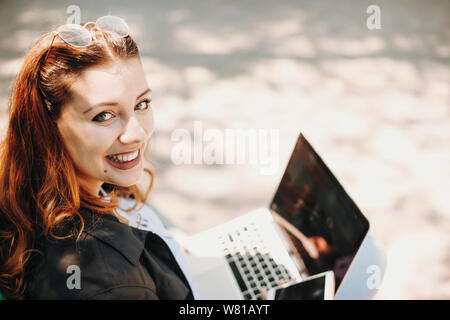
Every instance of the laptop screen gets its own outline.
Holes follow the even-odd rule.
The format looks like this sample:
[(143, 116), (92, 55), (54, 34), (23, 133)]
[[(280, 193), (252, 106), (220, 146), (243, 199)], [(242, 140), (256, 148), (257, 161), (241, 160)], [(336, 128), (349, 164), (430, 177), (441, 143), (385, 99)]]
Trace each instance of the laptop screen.
[(271, 209), (277, 213), (290, 228), (283, 228), (292, 243), (297, 255), (303, 263), (307, 273), (312, 275), (330, 270), (334, 270), (335, 278), (335, 290), (337, 291), (342, 280), (369, 229), (369, 222), (355, 204), (322, 160), (313, 149), (301, 133), (271, 204)]

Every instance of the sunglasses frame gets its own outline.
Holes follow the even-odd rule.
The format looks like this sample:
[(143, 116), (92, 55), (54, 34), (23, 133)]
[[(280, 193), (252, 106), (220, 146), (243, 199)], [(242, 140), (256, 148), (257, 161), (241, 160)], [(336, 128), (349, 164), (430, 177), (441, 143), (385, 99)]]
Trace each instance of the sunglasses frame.
[[(87, 25), (92, 24), (98, 27), (102, 30), (112, 33), (121, 38), (129, 37), (129, 27), (127, 23), (121, 18), (116, 16), (111, 16), (103, 16), (99, 18), (94, 22), (87, 22), (82, 26), (78, 24), (66, 24), (62, 25), (54, 32), (52, 40), (48, 49), (45, 57), (42, 64), (45, 64), (49, 55), (56, 36), (58, 36), (67, 44), (76, 47), (84, 47), (89, 46), (92, 42), (92, 35), (91, 31), (86, 28)], [(76, 45), (63, 38), (60, 33), (63, 31), (62, 29), (69, 26), (72, 28), (76, 26), (79, 28), (80, 32), (84, 32), (81, 30), (86, 30), (90, 35), (89, 39), (89, 43), (85, 45)], [(122, 34), (113, 30), (109, 30), (104, 26), (108, 27), (108, 23), (103, 26), (103, 28), (101, 23), (102, 19), (114, 19), (121, 23), (126, 31)]]

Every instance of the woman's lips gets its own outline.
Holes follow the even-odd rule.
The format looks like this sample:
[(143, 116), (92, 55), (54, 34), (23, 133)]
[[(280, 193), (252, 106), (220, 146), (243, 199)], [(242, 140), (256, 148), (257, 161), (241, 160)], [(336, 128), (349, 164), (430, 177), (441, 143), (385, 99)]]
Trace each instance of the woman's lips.
[(105, 157), (106, 161), (112, 166), (121, 170), (125, 170), (130, 169), (134, 167), (139, 163), (140, 159), (140, 150), (139, 148), (137, 157), (135, 159), (128, 161), (121, 162), (115, 161), (109, 158), (110, 157)]

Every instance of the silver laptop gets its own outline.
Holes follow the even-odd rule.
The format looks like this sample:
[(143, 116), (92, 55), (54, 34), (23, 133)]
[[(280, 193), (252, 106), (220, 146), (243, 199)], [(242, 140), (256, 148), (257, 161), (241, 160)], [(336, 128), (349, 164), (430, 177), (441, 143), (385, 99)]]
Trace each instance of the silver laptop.
[(191, 253), (188, 258), (197, 299), (241, 299), (252, 300), (261, 298), (260, 292), (262, 287), (270, 289), (285, 281), (293, 280), (297, 281), (313, 275), (327, 271), (333, 271), (335, 278), (335, 292), (337, 293), (357, 253), (368, 233), (369, 223), (353, 201), (302, 134), (300, 134), (280, 183), (269, 207), (258, 209), (213, 228), (190, 237), (185, 244)]

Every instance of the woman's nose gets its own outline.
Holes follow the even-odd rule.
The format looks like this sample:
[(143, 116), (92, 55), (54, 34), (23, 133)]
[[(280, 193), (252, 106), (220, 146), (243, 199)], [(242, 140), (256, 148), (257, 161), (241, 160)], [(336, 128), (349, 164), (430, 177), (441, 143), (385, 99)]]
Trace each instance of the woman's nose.
[(120, 142), (124, 144), (139, 143), (143, 141), (147, 138), (147, 132), (137, 119), (133, 116), (134, 117), (130, 117), (122, 133), (119, 138)]

